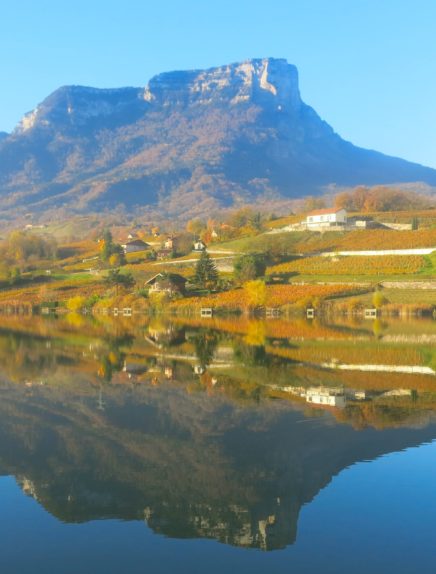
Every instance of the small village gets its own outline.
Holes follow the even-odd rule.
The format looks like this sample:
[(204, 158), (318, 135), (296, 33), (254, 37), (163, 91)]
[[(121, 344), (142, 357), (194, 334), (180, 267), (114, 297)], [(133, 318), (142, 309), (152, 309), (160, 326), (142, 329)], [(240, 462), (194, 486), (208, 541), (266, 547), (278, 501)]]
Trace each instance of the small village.
[(50, 226), (11, 232), (0, 246), (4, 253), (3, 280), (0, 289), (0, 313), (60, 313), (67, 312), (132, 316), (139, 313), (186, 315), (209, 317), (219, 314), (246, 314), (258, 316), (301, 316), (360, 315), (372, 318), (382, 315), (432, 314), (436, 307), (436, 213), (434, 209), (367, 213), (351, 212), (341, 205), (329, 208), (323, 207), (284, 217), (268, 216), (246, 207), (232, 212), (223, 221), (194, 219), (187, 223), (185, 229), (168, 231), (164, 225), (101, 225), (88, 232), (88, 238), (78, 242), (57, 238)]

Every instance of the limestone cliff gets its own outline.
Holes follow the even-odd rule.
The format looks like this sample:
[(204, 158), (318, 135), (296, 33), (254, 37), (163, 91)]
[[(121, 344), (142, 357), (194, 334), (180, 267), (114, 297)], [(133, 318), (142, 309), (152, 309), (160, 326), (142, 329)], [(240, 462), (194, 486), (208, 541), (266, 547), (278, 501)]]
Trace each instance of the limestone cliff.
[(380, 184), (421, 181), (436, 186), (436, 170), (359, 148), (343, 140), (300, 97), (297, 69), (284, 60), (268, 58), (248, 61), (205, 70), (164, 73), (152, 78), (146, 87), (105, 90), (69, 85), (56, 91), (23, 118), (12, 134), (0, 138), (0, 213), (7, 216), (31, 211), (45, 213), (62, 208), (70, 212), (96, 211), (122, 204), (128, 209), (148, 208), (178, 216), (209, 213), (213, 208), (261, 198), (289, 198), (319, 193), (328, 185)]

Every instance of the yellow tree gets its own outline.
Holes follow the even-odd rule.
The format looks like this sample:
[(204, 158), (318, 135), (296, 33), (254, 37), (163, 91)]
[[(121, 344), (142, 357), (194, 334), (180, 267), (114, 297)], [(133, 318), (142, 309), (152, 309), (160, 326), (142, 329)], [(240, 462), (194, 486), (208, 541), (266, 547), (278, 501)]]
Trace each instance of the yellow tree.
[(267, 290), (264, 281), (259, 279), (255, 280), (249, 281), (244, 284), (244, 290), (246, 294), (249, 308), (253, 309), (257, 309), (265, 306), (266, 300)]

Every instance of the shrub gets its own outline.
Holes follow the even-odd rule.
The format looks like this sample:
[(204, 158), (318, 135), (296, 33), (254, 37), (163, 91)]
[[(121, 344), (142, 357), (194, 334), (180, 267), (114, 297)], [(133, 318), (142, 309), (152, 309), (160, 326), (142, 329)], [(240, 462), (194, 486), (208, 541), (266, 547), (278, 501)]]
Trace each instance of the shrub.
[(242, 255), (235, 260), (234, 267), (234, 276), (237, 281), (244, 282), (256, 279), (260, 277), (264, 276), (266, 268), (265, 258), (263, 254), (252, 253), (250, 254)]
[(67, 300), (66, 306), (68, 310), (73, 312), (77, 312), (83, 309), (85, 306), (87, 300), (86, 297), (78, 295)]

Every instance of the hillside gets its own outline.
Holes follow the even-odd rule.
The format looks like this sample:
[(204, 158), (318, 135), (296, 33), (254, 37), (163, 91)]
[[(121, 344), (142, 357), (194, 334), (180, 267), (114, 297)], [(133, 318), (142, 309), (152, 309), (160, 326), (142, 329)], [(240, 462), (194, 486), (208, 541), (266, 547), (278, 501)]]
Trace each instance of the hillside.
[(152, 78), (145, 88), (102, 89), (74, 86), (61, 87), (24, 117), (12, 134), (0, 138), (0, 213), (8, 217), (30, 212), (47, 215), (95, 212), (121, 205), (131, 211), (144, 207), (172, 216), (205, 214), (214, 209), (236, 203), (300, 197), (319, 193), (329, 185), (346, 186), (418, 181), (436, 186), (436, 170), (354, 146), (344, 140), (300, 98), (297, 68), (280, 59), (259, 59), (207, 70), (165, 73)]

